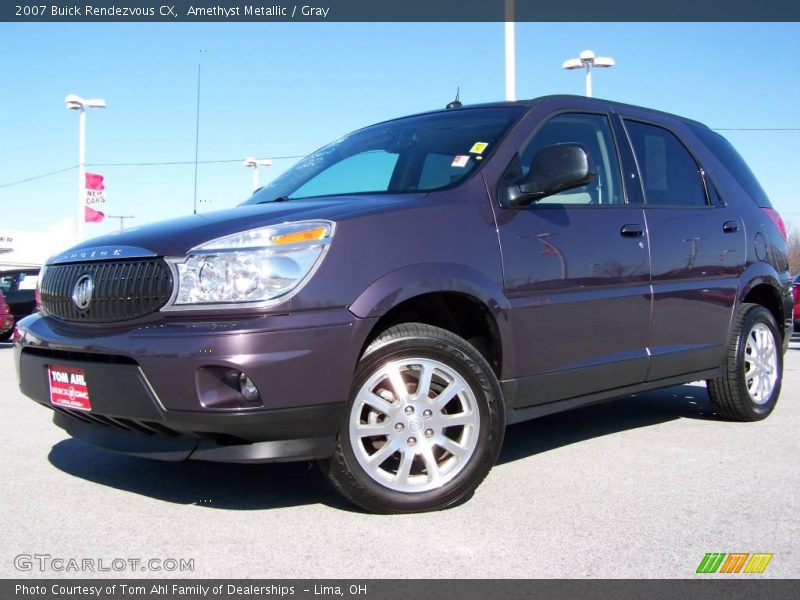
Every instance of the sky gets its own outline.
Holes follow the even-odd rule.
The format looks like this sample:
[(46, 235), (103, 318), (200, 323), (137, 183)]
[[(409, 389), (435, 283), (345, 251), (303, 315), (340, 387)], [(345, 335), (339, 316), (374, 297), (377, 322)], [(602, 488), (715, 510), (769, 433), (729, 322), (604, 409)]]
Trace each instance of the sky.
[[(4, 104), (0, 116), (0, 228), (39, 232), (72, 231), (76, 210), (78, 117), (62, 102), (68, 93), (105, 99), (109, 108), (87, 112), (87, 170), (105, 175), (107, 202), (101, 209), (108, 215), (135, 215), (126, 228), (192, 212), (194, 203), (194, 165), (198, 63), (201, 67), (200, 92), (199, 161), (199, 165), (197, 183), (198, 212), (232, 207), (249, 197), (253, 173), (240, 162), (247, 156), (273, 157), (273, 166), (259, 171), (262, 185), (290, 166), (300, 157), (354, 129), (382, 120), (446, 106), (459, 86), (464, 104), (504, 99), (503, 23), (315, 23), (41, 24), (0, 23), (0, 89)], [(745, 157), (786, 222), (800, 227), (800, 206), (794, 174), (800, 150), (800, 73), (800, 24), (519, 23), (516, 29), (517, 97), (584, 92), (583, 73), (561, 70), (561, 63), (587, 49), (615, 59), (617, 67), (594, 72), (594, 96), (660, 109), (695, 119), (721, 131)], [(87, 238), (118, 229), (119, 221), (85, 224)]]

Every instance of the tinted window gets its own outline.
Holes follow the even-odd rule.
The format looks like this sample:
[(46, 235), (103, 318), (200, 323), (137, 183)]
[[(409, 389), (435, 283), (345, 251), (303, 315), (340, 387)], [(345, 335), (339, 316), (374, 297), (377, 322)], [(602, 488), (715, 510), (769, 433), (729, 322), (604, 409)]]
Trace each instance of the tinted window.
[(625, 121), (632, 142), (644, 189), (646, 203), (652, 205), (706, 206), (707, 203), (699, 168), (693, 157), (674, 134), (663, 128), (634, 121)]
[(446, 186), (460, 178), (463, 169), (457, 166), (453, 166), (454, 156), (450, 155), (430, 153), (426, 156), (422, 168), (418, 185), (418, 189), (422, 190), (427, 189), (433, 189)]
[(398, 193), (437, 189), (457, 184), (464, 179), (490, 155), (508, 130), (528, 108), (522, 106), (454, 110), (420, 115), (382, 123), (356, 131), (308, 156), (255, 194), (244, 204), (255, 204), (281, 198), (289, 199), (364, 193)]
[(744, 160), (728, 140), (721, 135), (701, 125), (692, 124), (691, 128), (700, 139), (714, 154), (736, 180), (744, 189), (760, 206), (771, 207), (768, 197), (753, 173)]
[(382, 150), (372, 150), (350, 156), (336, 163), (296, 190), (294, 194), (301, 197), (314, 196), (326, 194), (359, 193), (373, 191), (387, 191), (398, 159), (398, 154), (386, 152)]
[(597, 175), (593, 182), (585, 186), (565, 191), (540, 200), (537, 204), (580, 204), (603, 205), (624, 203), (619, 165), (613, 138), (608, 120), (605, 116), (588, 114), (562, 114), (551, 119), (541, 127), (520, 153), (520, 162), (523, 175), (529, 171), (537, 153), (545, 147), (557, 144), (578, 143), (586, 150), (590, 169)]

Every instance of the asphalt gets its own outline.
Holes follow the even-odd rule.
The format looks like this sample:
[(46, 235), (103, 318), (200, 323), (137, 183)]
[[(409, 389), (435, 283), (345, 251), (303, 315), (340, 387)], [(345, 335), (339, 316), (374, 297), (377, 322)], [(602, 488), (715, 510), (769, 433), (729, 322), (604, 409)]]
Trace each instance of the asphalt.
[[(704, 384), (689, 384), (510, 426), (499, 462), (469, 502), (446, 511), (419, 515), (377, 516), (361, 513), (336, 496), (320, 472), (306, 464), (244, 465), (161, 463), (104, 452), (74, 441), (50, 422), (51, 413), (18, 393), (11, 345), (0, 343), (0, 400), (3, 410), (0, 430), (3, 539), (0, 549), (0, 577), (41, 577), (488, 578), (594, 577), (691, 578), (706, 552), (766, 552), (774, 555), (762, 577), (797, 577), (800, 567), (800, 336), (796, 335), (786, 356), (783, 389), (776, 411), (762, 423), (723, 422), (712, 413)], [(112, 560), (117, 559), (194, 559), (193, 572), (114, 570)], [(15, 556), (45, 555), (68, 562), (48, 564), (48, 569), (17, 570)], [(100, 572), (64, 570), (89, 558)]]

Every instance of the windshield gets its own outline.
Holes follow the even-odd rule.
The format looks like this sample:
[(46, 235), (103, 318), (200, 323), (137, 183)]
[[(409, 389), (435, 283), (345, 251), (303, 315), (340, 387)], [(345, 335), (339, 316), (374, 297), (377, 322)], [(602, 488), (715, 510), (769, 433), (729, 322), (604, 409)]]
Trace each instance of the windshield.
[(435, 190), (457, 185), (479, 166), (492, 152), (507, 131), (526, 109), (522, 106), (454, 110), (398, 119), (365, 128), (352, 133), (306, 157), (273, 181), (256, 192), (244, 205), (312, 197), (372, 193), (398, 193)]

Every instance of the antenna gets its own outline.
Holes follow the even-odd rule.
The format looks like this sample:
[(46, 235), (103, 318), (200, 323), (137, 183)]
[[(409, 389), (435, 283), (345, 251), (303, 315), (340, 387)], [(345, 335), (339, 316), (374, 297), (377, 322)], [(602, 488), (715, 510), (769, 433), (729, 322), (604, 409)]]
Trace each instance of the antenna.
[[(193, 210), (193, 214), (197, 214), (197, 189), (198, 167), (199, 145), (200, 111), (200, 90), (201, 68), (201, 59), (198, 59), (197, 72), (197, 89), (196, 112), (196, 125), (195, 148), (194, 171), (194, 187)], [(197, 52), (201, 54), (208, 52), (208, 49), (201, 49)]]
[(460, 86), (457, 86), (457, 91), (455, 99), (451, 102), (446, 105), (447, 110), (453, 109), (457, 109), (462, 107), (462, 103), (460, 101)]

